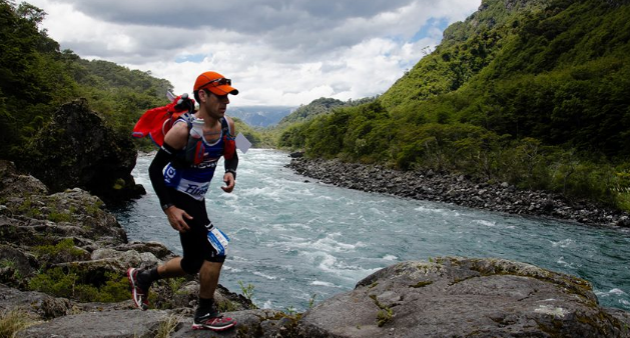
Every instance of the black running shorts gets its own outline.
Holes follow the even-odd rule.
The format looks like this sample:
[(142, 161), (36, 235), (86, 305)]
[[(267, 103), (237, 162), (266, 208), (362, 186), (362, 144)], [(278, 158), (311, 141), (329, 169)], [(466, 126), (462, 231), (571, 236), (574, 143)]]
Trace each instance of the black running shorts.
[(219, 256), (207, 238), (208, 231), (207, 227), (211, 222), (208, 217), (206, 208), (205, 201), (199, 201), (189, 196), (169, 187), (169, 192), (176, 207), (182, 209), (188, 213), (194, 219), (184, 219), (190, 228), (187, 232), (180, 233), (180, 238), (183, 251), (182, 267), (188, 274), (193, 274), (198, 272), (204, 260), (212, 262), (224, 262), (227, 256)]

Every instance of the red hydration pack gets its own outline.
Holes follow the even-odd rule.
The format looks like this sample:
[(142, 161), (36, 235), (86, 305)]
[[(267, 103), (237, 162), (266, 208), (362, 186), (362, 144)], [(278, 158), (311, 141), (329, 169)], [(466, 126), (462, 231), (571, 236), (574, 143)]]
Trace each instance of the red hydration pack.
[[(171, 93), (167, 91), (167, 98), (172, 99), (171, 103), (165, 106), (154, 108), (147, 111), (142, 115), (134, 127), (132, 136), (137, 138), (150, 137), (153, 142), (159, 147), (163, 145), (165, 135), (172, 127), (177, 120), (181, 118), (187, 123), (190, 130), (192, 124), (195, 102), (186, 93), (179, 96), (175, 96)], [(224, 117), (221, 120), (224, 145), (224, 158), (229, 160), (233, 157), (236, 151), (235, 139), (230, 133), (228, 122)], [(201, 149), (201, 139), (198, 144), (194, 145), (196, 149)], [(198, 158), (193, 162), (199, 162)]]
[(132, 136), (137, 138), (150, 137), (153, 142), (160, 148), (163, 144), (165, 135), (170, 130), (177, 119), (187, 114), (189, 120), (191, 114), (194, 113), (194, 106), (195, 100), (188, 98), (188, 94), (184, 94), (176, 97), (169, 92), (166, 96), (173, 101), (168, 105), (151, 109), (145, 112), (140, 118), (134, 127)]

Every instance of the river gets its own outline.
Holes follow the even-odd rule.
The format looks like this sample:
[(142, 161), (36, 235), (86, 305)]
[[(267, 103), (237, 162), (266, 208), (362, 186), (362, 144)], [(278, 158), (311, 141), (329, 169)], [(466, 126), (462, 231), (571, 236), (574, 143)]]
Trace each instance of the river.
[[(601, 305), (630, 311), (630, 230), (621, 228), (601, 228), (538, 218), (531, 218), (477, 210), (446, 204), (407, 199), (346, 189), (320, 183), (296, 174), (284, 166), (291, 160), (285, 152), (263, 149), (251, 149), (245, 154), (239, 153), (240, 162), (236, 189), (230, 194), (224, 193), (219, 186), (220, 180), (213, 182), (207, 196), (209, 215), (213, 222), (231, 238), (229, 253), (219, 282), (233, 292), (242, 293), (242, 286), (254, 286), (252, 299), (258, 307), (289, 311), (304, 311), (312, 304), (353, 288), (359, 280), (384, 267), (406, 260), (426, 260), (437, 256), (496, 257), (529, 263), (548, 269), (578, 276), (591, 282)], [(159, 241), (176, 253), (181, 253), (178, 236), (167, 223), (150, 184), (147, 171), (152, 156), (140, 155), (133, 173), (136, 182), (145, 186), (147, 195), (113, 211), (128, 235), (130, 241)]]

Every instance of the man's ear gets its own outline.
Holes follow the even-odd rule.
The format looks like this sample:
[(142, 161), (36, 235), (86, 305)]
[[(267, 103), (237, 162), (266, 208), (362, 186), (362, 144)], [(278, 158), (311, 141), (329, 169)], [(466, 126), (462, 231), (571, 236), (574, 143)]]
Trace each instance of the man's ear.
[(198, 91), (198, 95), (200, 103), (203, 102), (204, 102), (208, 99), (208, 95), (206, 91), (202, 89)]

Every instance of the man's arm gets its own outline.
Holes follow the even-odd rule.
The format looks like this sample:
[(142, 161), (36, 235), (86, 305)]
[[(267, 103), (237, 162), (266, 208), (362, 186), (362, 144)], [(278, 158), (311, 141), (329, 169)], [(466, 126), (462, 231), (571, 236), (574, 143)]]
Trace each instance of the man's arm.
[(176, 207), (168, 193), (168, 188), (164, 181), (163, 171), (165, 166), (174, 159), (178, 149), (182, 149), (186, 144), (188, 136), (188, 126), (184, 123), (178, 123), (166, 134), (163, 146), (158, 151), (149, 168), (149, 176), (153, 187), (160, 202), (161, 208), (165, 213), (171, 226), (176, 230), (180, 232), (186, 232), (189, 228), (184, 219), (193, 219), (185, 211)]
[[(224, 191), (229, 193), (233, 191), (235, 185), (236, 173), (239, 161), (237, 153), (235, 147), (233, 156), (229, 159), (224, 157), (224, 164), (225, 172), (223, 180), (227, 185), (221, 187)], [(225, 115), (225, 119), (227, 120), (231, 134), (230, 136), (233, 137), (236, 135), (235, 125), (232, 119)]]

